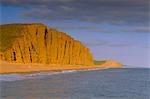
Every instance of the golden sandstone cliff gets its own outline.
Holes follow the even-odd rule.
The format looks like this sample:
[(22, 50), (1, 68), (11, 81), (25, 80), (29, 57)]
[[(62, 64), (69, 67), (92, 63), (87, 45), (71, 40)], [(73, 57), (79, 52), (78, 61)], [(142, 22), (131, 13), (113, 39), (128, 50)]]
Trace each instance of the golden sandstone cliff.
[(91, 53), (90, 53), (88, 48), (87, 48), (80, 42), (74, 39), (65, 33), (64, 32), (60, 32), (54, 29), (51, 29), (46, 26), (42, 24), (11, 24), (7, 25), (1, 25), (0, 28), (0, 32), (2, 40), (1, 45), (0, 59), (3, 60), (15, 63), (25, 63), (23, 64), (30, 63), (35, 63), (48, 64), (77, 65), (93, 65), (93, 59)]

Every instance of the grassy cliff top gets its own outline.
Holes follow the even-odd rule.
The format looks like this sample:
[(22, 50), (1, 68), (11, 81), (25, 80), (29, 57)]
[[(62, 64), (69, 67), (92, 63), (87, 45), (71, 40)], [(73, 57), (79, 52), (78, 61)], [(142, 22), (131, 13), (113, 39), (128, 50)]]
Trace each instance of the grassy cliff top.
[(105, 60), (100, 60), (102, 61), (94, 60), (94, 65), (100, 65), (105, 63), (107, 61)]
[(0, 25), (0, 41), (1, 39), (0, 44), (0, 51), (4, 51), (6, 49), (11, 46), (12, 43), (15, 39), (16, 38), (21, 36), (21, 32), (24, 28), (24, 26), (29, 25), (39, 25), (46, 26), (40, 23), (26, 23), (22, 24), (18, 23), (15, 24), (4, 24)]
[(125, 66), (117, 61), (113, 60), (102, 60), (100, 61), (94, 60), (94, 65), (99, 66), (97, 67), (108, 68), (121, 68)]

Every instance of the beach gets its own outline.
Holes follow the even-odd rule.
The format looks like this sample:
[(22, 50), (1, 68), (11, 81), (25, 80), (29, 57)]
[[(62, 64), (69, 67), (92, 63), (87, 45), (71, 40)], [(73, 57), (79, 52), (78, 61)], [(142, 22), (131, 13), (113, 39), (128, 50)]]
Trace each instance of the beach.
[(21, 64), (11, 63), (4, 61), (0, 61), (0, 74), (4, 74), (19, 73), (27, 73), (38, 72), (42, 72), (46, 71), (45, 72), (47, 71), (52, 72), (56, 72), (68, 70), (84, 70), (91, 69), (95, 69), (100, 68), (98, 69), (103, 69), (105, 68), (101, 68), (97, 66), (89, 66), (75, 65), (77, 66), (73, 65), (57, 65), (53, 64), (49, 65), (41, 64)]

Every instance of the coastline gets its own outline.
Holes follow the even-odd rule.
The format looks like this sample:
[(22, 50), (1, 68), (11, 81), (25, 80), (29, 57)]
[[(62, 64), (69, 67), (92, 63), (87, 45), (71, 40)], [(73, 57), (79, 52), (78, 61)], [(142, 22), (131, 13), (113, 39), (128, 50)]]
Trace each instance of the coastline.
[(73, 70), (91, 70), (95, 69), (93, 70), (98, 69), (107, 69), (103, 67), (103, 68), (96, 66), (91, 66), (75, 65), (59, 65), (51, 64), (53, 65), (38, 64), (25, 64), (11, 63), (4, 61), (0, 61), (0, 74), (17, 74), (15, 73), (20, 74), (28, 73), (43, 72), (59, 72)]
[[(49, 72), (43, 72), (28, 74), (7, 74), (1, 75), (0, 79), (1, 83), (1, 89), (2, 89), (0, 97), (3, 98), (10, 98), (14, 99), (19, 98), (28, 98), (26, 99), (38, 98), (45, 99), (50, 97), (55, 99), (56, 98), (65, 98), (70, 99), (71, 97), (76, 98), (86, 99), (89, 98), (93, 99), (94, 98), (106, 98), (106, 99), (111, 96), (114, 98), (118, 99), (122, 98), (126, 99), (130, 98), (131, 99), (134, 97), (137, 99), (148, 99), (149, 95), (149, 85), (148, 81), (149, 77), (149, 70), (143, 69), (145, 70), (138, 69), (134, 68), (136, 69), (126, 69), (128, 70), (120, 69), (116, 69), (96, 70), (91, 71), (91, 69), (87, 72), (83, 70), (83, 72), (79, 70), (75, 71), (66, 71), (53, 73)], [(141, 91), (142, 89), (145, 89), (141, 92)], [(98, 96), (94, 96), (97, 95), (98, 93)]]

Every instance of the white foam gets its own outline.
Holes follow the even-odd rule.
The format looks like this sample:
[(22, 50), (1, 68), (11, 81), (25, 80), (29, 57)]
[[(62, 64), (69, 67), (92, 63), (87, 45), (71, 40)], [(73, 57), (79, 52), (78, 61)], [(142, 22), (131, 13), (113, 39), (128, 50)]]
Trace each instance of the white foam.
[(1, 74), (0, 77), (0, 81), (13, 81), (27, 79), (37, 78), (41, 78), (45, 76), (51, 75), (62, 74), (70, 73), (77, 72), (76, 70), (66, 70), (68, 71), (54, 72), (41, 72), (29, 74)]
[(0, 76), (0, 81), (12, 81), (21, 80), (25, 78), (21, 75), (19, 74), (3, 74), (1, 75)]
[(27, 74), (1, 74), (0, 77), (0, 81), (11, 81), (22, 80), (27, 79), (40, 78), (45, 77), (51, 75), (63, 74), (74, 73), (84, 71), (89, 71), (100, 70), (102, 69), (88, 69), (84, 70), (69, 70), (58, 72), (42, 72)]

